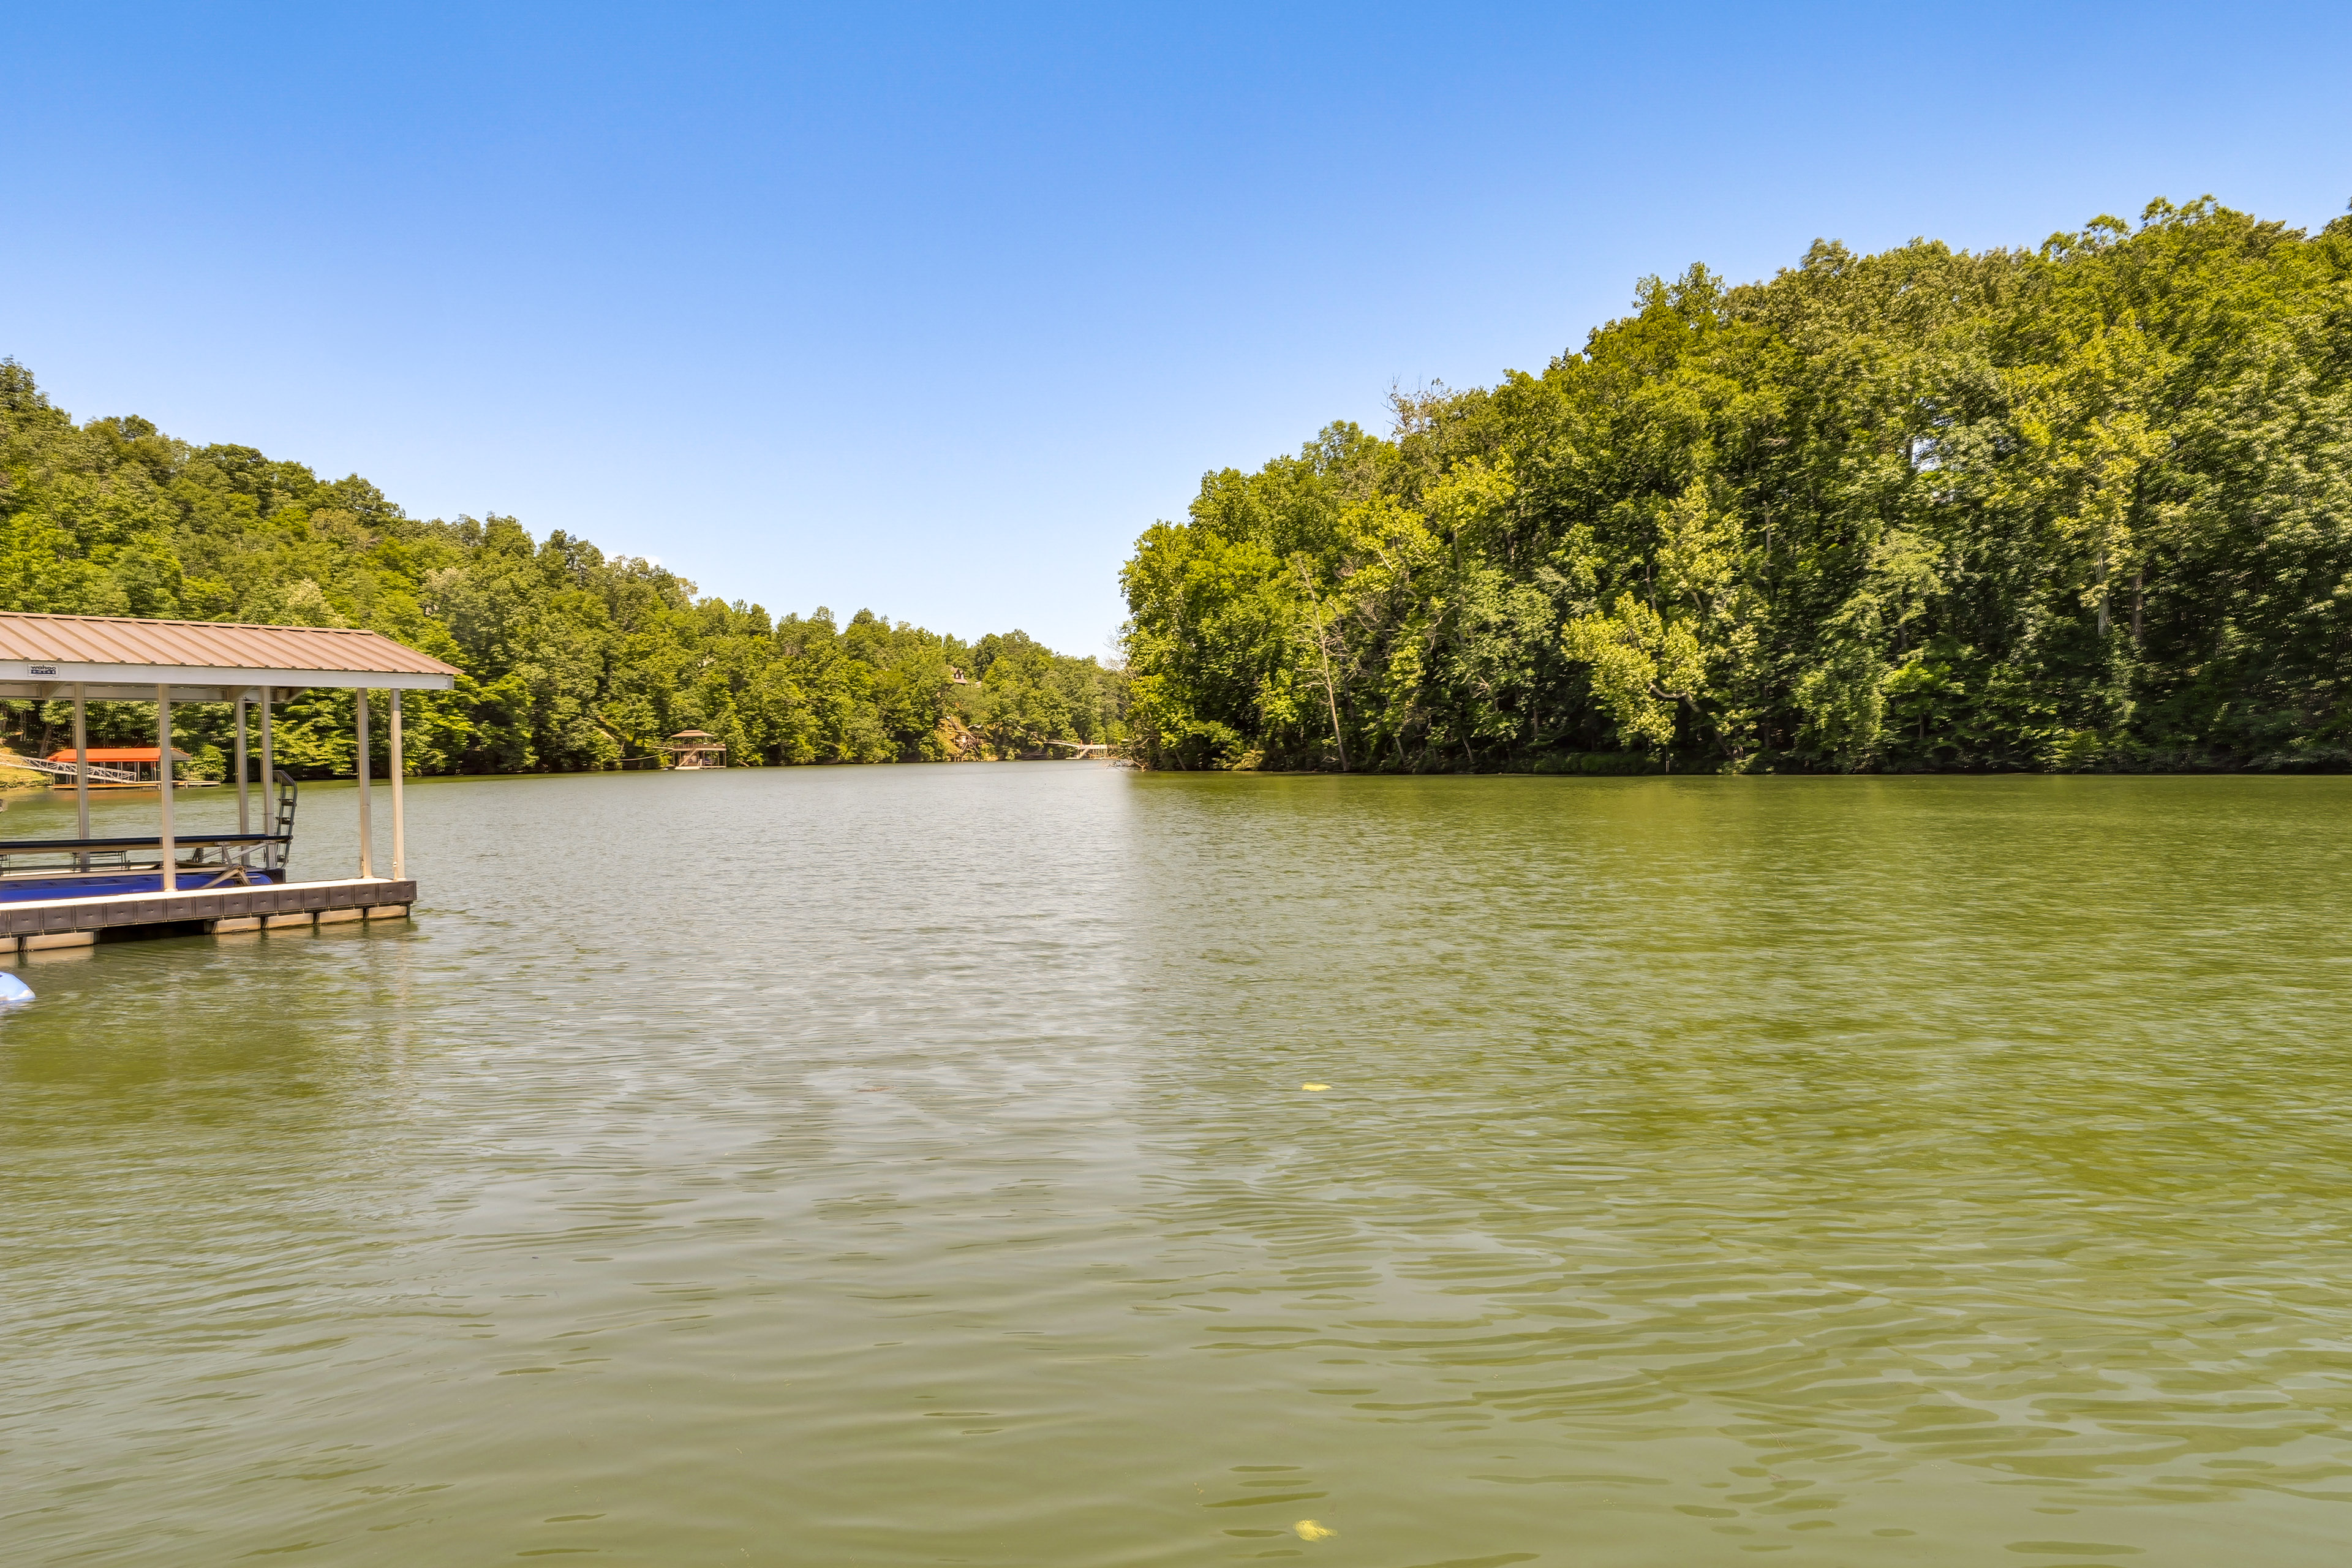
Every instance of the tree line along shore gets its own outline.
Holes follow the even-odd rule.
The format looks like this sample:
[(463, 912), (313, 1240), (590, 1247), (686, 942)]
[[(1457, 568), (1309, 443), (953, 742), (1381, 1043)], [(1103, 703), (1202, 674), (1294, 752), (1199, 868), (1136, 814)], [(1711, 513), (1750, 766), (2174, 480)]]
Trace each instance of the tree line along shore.
[[(2309, 234), (2202, 200), (2054, 236), (2037, 247), (1967, 252), (1925, 239), (1868, 257), (1824, 241), (1767, 282), (1731, 286), (1702, 268), (1641, 284), (1633, 313), (1594, 329), (1583, 347), (1482, 389), (1398, 392), (1386, 437), (1336, 422), (1293, 457), (1206, 474), (1185, 521), (1153, 525), (1126, 564), (1126, 667), (1055, 653), (1016, 631), (967, 642), (860, 611), (845, 624), (709, 597), (663, 567), (502, 518), (416, 521), (360, 477), (331, 481), (243, 446), (191, 447), (130, 416), (73, 422), (15, 362), (0, 362), (0, 608), (375, 628), (465, 670), (454, 691), (409, 697), (407, 753), (420, 773), (577, 771), (646, 764), (677, 730), (709, 731), (737, 762), (771, 765), (1018, 757), (1059, 739), (1115, 744), (1151, 768), (1675, 772), (2342, 769), (2352, 763), (2352, 216)], [(352, 772), (350, 694), (314, 693), (286, 704), (277, 735), (284, 764), (311, 777)], [(63, 744), (64, 704), (0, 703), (0, 728), (19, 751)], [(184, 724), (198, 774), (217, 774), (228, 717), (196, 707)], [(136, 745), (152, 735), (149, 709), (93, 704), (92, 740)]]
[[(421, 774), (590, 771), (650, 763), (663, 737), (688, 729), (710, 731), (738, 765), (977, 760), (1034, 754), (1048, 740), (1120, 741), (1123, 677), (1095, 659), (1055, 653), (1017, 630), (967, 642), (860, 610), (843, 625), (827, 610), (772, 616), (761, 605), (699, 595), (695, 584), (644, 559), (610, 555), (558, 530), (537, 541), (513, 518), (414, 520), (361, 477), (322, 481), (307, 468), (237, 446), (191, 447), (132, 416), (77, 422), (47, 401), (26, 366), (0, 361), (0, 609), (376, 629), (464, 670), (452, 692), (406, 695), (407, 763)], [(355, 770), (350, 692), (303, 693), (282, 707), (274, 735), (279, 763), (301, 776), (346, 776)], [(0, 703), (7, 743), (35, 755), (71, 743), (68, 703)], [(196, 776), (222, 777), (230, 721), (227, 709), (192, 705), (174, 719)], [(91, 703), (93, 744), (153, 745), (152, 705)]]
[(2302, 232), (2204, 201), (2151, 204), (2136, 225), (2105, 217), (2033, 247), (1969, 253), (1925, 239), (1870, 256), (1823, 241), (1769, 281), (1732, 287), (1703, 268), (1642, 284), (1633, 313), (1594, 330), (1582, 348), (1478, 390), (1400, 393), (1387, 437), (1334, 423), (1294, 457), (1207, 475), (1185, 521), (1151, 528), (1125, 568), (1134, 744), (1154, 766), (1378, 770), (1771, 771), (2343, 769), (2352, 758), (2352, 217)]

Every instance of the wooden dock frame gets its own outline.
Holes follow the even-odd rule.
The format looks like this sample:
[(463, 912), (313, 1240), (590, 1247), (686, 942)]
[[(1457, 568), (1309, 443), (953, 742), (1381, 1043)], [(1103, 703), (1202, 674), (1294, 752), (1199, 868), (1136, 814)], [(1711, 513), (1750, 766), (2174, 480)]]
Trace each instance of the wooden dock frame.
[(37, 951), (93, 946), (101, 941), (150, 936), (306, 929), (349, 921), (406, 920), (416, 897), (415, 881), (370, 878), (230, 888), (206, 891), (153, 892), (0, 904), (0, 963)]

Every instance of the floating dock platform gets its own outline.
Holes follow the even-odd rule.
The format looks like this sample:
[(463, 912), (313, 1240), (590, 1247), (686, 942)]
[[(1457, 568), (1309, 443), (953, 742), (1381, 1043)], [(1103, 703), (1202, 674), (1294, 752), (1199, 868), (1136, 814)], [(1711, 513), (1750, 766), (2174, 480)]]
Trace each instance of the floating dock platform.
[(152, 892), (0, 903), (0, 962), (28, 952), (94, 945), (100, 942), (161, 936), (300, 928), (349, 921), (406, 920), (417, 894), (414, 879), (351, 879), (339, 880), (240, 887), (202, 891)]

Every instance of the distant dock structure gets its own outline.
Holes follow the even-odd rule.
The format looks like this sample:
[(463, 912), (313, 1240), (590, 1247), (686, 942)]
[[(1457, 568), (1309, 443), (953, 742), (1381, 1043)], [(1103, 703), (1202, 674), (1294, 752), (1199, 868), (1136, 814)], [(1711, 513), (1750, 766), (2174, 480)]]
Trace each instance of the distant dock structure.
[(1114, 745), (1101, 742), (1087, 742), (1073, 740), (1052, 740), (1044, 742), (1045, 747), (1067, 749), (1070, 760), (1097, 760), (1116, 763), (1122, 760)]
[(725, 768), (727, 748), (707, 731), (689, 729), (674, 733), (659, 750), (671, 757), (671, 771), (695, 771)]
[[(405, 877), (402, 696), (405, 690), (450, 690), (458, 670), (372, 631), (0, 612), (0, 698), (72, 703), (74, 746), (32, 765), (70, 784), (76, 796), (78, 833), (73, 838), (0, 840), (0, 958), (130, 936), (233, 931), (408, 917), (417, 886)], [(297, 783), (275, 765), (272, 722), (275, 705), (307, 689), (352, 689), (357, 748), (358, 857), (355, 876), (297, 879), (291, 869)], [(175, 827), (172, 715), (174, 703), (233, 703), (236, 832), (181, 835)], [(132, 758), (88, 745), (87, 702), (153, 702), (156, 743)], [(92, 787), (155, 789), (158, 831), (153, 837), (91, 837), (89, 796)], [(373, 829), (370, 692), (383, 692), (389, 726), (390, 876), (378, 876)], [(257, 756), (250, 746), (250, 711), (258, 709)], [(263, 821), (257, 829), (252, 796), (261, 795)]]
[[(162, 773), (159, 749), (152, 748), (86, 748), (80, 752), (68, 749), (54, 752), (46, 760), (0, 754), (0, 764), (52, 773), (52, 788), (60, 791), (74, 790), (87, 778), (89, 787), (125, 788), (156, 788)], [(210, 787), (212, 782), (173, 776), (174, 788)], [(185, 752), (174, 749), (173, 758), (174, 764), (191, 760)]]

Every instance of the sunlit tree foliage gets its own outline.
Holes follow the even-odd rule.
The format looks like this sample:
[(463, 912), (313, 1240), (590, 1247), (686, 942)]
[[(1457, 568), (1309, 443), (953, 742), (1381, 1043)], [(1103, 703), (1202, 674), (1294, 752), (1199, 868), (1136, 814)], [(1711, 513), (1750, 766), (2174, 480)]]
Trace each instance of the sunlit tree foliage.
[[(827, 609), (774, 619), (760, 605), (698, 596), (694, 584), (646, 560), (610, 555), (560, 531), (536, 540), (513, 518), (415, 521), (360, 477), (322, 482), (306, 468), (236, 446), (189, 447), (135, 416), (75, 421), (47, 401), (24, 366), (0, 361), (0, 609), (377, 629), (465, 670), (454, 692), (406, 697), (406, 754), (424, 773), (595, 770), (652, 761), (663, 738), (684, 729), (711, 731), (740, 763), (860, 763), (1010, 756), (1037, 752), (1046, 741), (1119, 739), (1124, 679), (1094, 660), (1054, 654), (1018, 632), (970, 644), (861, 611), (842, 626)], [(350, 773), (355, 763), (350, 692), (300, 694), (282, 710), (276, 740), (282, 763), (305, 774)], [(67, 705), (14, 703), (7, 726), (19, 748), (54, 749), (70, 733)], [(92, 734), (110, 743), (152, 743), (152, 706), (95, 703)], [(226, 713), (192, 707), (175, 721), (203, 770), (217, 770)]]
[(1731, 288), (1704, 269), (1643, 284), (1635, 309), (1536, 374), (1512, 373), (1490, 389), (1400, 395), (1388, 437), (1335, 424), (1295, 457), (1207, 475), (1187, 521), (1147, 531), (1126, 571), (1135, 725), (1146, 753), (1165, 766), (1912, 769), (2341, 767), (2352, 759), (2352, 218), (2310, 236), (2206, 201), (2150, 205), (2137, 226), (2105, 217), (2033, 249), (1968, 254), (1926, 240), (1869, 257), (1824, 242), (1769, 282)]

